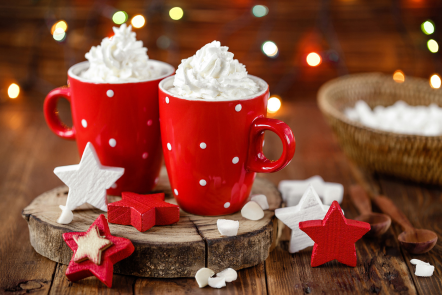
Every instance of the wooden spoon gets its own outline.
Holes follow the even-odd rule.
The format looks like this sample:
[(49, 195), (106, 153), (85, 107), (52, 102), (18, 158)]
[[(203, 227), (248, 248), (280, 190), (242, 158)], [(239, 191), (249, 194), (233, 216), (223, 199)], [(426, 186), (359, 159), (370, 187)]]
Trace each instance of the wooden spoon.
[(430, 230), (422, 229), (415, 229), (407, 218), (394, 204), (391, 200), (383, 196), (376, 196), (372, 199), (376, 204), (383, 212), (387, 214), (397, 223), (402, 227), (404, 231), (397, 237), (402, 247), (411, 253), (416, 254), (420, 254), (425, 253), (431, 250), (435, 245), (437, 241), (438, 237), (436, 233)]
[(380, 236), (386, 232), (389, 228), (391, 224), (391, 219), (388, 215), (380, 213), (376, 213), (372, 212), (371, 200), (365, 190), (359, 185), (352, 185), (350, 188), (350, 195), (353, 202), (356, 207), (361, 215), (355, 218), (357, 220), (366, 222), (370, 224), (371, 228), (369, 232), (365, 235), (370, 237)]

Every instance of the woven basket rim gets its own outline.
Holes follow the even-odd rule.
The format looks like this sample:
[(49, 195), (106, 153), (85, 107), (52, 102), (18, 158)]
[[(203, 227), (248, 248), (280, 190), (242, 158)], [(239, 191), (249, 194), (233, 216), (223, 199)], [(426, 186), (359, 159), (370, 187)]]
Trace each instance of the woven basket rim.
[[(351, 74), (329, 80), (318, 89), (317, 99), (318, 105), (321, 111), (339, 120), (344, 123), (363, 130), (376, 134), (398, 138), (412, 139), (421, 139), (442, 140), (442, 134), (437, 136), (429, 136), (413, 134), (402, 134), (369, 127), (357, 121), (350, 120), (345, 114), (332, 105), (328, 99), (328, 93), (331, 89), (335, 88), (337, 83), (341, 83), (343, 81), (364, 78), (374, 78), (376, 77), (380, 80), (388, 81), (386, 79), (393, 81), (390, 75), (378, 72), (372, 72), (368, 73)], [(428, 86), (428, 82), (424, 79), (415, 77), (407, 77), (407, 83), (417, 83), (422, 84), (424, 81)], [(435, 89), (431, 89), (435, 91), (441, 91)], [(442, 91), (441, 96), (442, 98)]]

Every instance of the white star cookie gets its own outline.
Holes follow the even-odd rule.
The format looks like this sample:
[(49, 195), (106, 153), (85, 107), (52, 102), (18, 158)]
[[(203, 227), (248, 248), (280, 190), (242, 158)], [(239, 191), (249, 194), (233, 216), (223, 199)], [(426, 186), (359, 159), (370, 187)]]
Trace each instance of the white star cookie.
[(294, 253), (314, 245), (314, 241), (305, 233), (299, 229), (299, 223), (303, 221), (312, 220), (323, 220), (330, 206), (324, 206), (314, 188), (310, 185), (303, 195), (297, 206), (281, 208), (275, 210), (275, 216), (279, 219), (292, 230), (289, 251), (290, 253)]
[(66, 203), (66, 206), (60, 206), (62, 213), (60, 217), (57, 221), (58, 223), (67, 224), (71, 222), (73, 217), (71, 211), (85, 203), (87, 203), (103, 211), (107, 211), (107, 198), (106, 189), (109, 189), (113, 183), (122, 176), (124, 172), (124, 168), (102, 166), (92, 144), (88, 142), (83, 153), (80, 164), (58, 167), (54, 169), (54, 173), (69, 187), (69, 191)]
[(97, 265), (101, 265), (101, 252), (110, 247), (113, 243), (107, 239), (104, 238), (99, 235), (99, 230), (97, 226), (93, 227), (86, 235), (80, 236), (73, 236), (74, 241), (78, 244), (78, 248), (75, 254), (74, 261), (77, 263), (84, 261), (88, 259)]

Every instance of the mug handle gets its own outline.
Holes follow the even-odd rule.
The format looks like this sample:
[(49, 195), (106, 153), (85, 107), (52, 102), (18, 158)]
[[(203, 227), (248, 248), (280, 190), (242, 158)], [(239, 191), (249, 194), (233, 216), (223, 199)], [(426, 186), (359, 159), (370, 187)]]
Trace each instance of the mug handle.
[(46, 96), (44, 104), (44, 113), (47, 124), (54, 133), (58, 136), (65, 139), (74, 140), (75, 138), (75, 131), (74, 127), (70, 128), (68, 127), (61, 121), (59, 115), (58, 117), (57, 103), (60, 98), (64, 98), (71, 102), (71, 89), (68, 87), (60, 87), (53, 90)]
[[(296, 144), (294, 136), (289, 126), (280, 120), (262, 117), (253, 120), (250, 132), (248, 158), (246, 164), (246, 168), (251, 171), (262, 173), (269, 173), (279, 171), (289, 164), (295, 153)], [(283, 151), (281, 157), (277, 160), (270, 160), (265, 157), (262, 150), (262, 142), (261, 140), (265, 130), (271, 131), (277, 134), (281, 139), (283, 146)]]

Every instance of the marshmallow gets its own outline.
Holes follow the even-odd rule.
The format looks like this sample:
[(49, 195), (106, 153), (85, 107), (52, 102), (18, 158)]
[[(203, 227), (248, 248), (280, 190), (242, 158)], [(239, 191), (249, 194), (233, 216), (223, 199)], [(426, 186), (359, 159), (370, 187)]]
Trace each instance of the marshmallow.
[(226, 236), (236, 236), (239, 228), (239, 221), (230, 220), (222, 219), (218, 219), (217, 222), (217, 226), (219, 231), (221, 235)]
[(254, 201), (260, 205), (263, 210), (267, 210), (269, 209), (269, 205), (266, 196), (262, 194), (258, 195), (254, 195), (251, 197), (251, 201)]
[(207, 268), (200, 268), (195, 275), (195, 278), (200, 288), (202, 288), (208, 285), (208, 281), (210, 277), (211, 277), (216, 273), (212, 270)]
[(416, 269), (415, 274), (417, 276), (425, 277), (429, 277), (433, 275), (434, 270), (434, 266), (425, 264), (424, 263), (420, 263), (416, 265)]
[(264, 212), (259, 204), (253, 201), (249, 201), (249, 202), (245, 204), (241, 211), (241, 215), (245, 218), (251, 220), (259, 220), (263, 218), (264, 216)]
[(237, 278), (237, 273), (234, 269), (230, 268), (228, 268), (216, 274), (217, 278), (218, 277), (224, 278), (226, 282), (231, 282), (236, 280)]
[(213, 288), (221, 288), (226, 286), (226, 282), (225, 278), (219, 277), (210, 277), (208, 280), (208, 285), (212, 287)]

